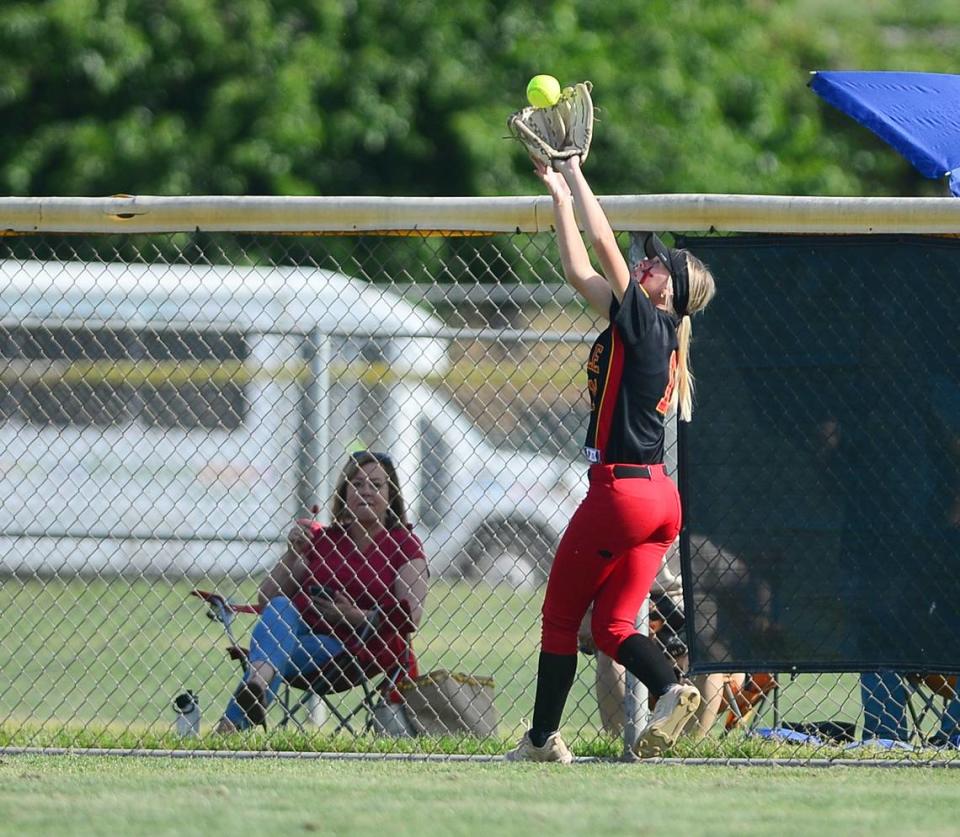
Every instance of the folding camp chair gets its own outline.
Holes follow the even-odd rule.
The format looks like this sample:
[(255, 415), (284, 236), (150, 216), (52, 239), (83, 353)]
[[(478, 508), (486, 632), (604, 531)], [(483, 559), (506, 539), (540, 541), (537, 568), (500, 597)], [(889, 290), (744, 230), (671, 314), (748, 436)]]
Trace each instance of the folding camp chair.
[(745, 725), (747, 729), (753, 730), (769, 694), (779, 689), (779, 684), (772, 673), (758, 673), (747, 673), (742, 686), (737, 686), (730, 678), (724, 682), (724, 705), (727, 710), (724, 720), (724, 733)]
[[(292, 722), (302, 729), (303, 725), (297, 716), (307, 708), (313, 697), (319, 698), (338, 722), (333, 734), (344, 731), (356, 736), (353, 721), (362, 715), (362, 732), (382, 731), (377, 719), (377, 710), (389, 703), (399, 702), (395, 689), (404, 678), (416, 674), (416, 665), (410, 646), (407, 642), (405, 650), (397, 665), (386, 672), (362, 665), (350, 651), (339, 654), (315, 672), (285, 680), (277, 695), (276, 703), (281, 707), (282, 717), (277, 726), (281, 728)], [(238, 614), (259, 615), (262, 609), (259, 605), (234, 603), (217, 593), (193, 589), (190, 594), (203, 600), (207, 605), (207, 617), (222, 624), (230, 644), (226, 649), (228, 657), (239, 664), (242, 674), (246, 674), (249, 664), (249, 650), (238, 643), (233, 631), (233, 622)], [(360, 688), (362, 695), (360, 702), (349, 711), (342, 711), (330, 696)], [(382, 674), (383, 678), (375, 687), (372, 681)], [(303, 693), (296, 698), (292, 693), (292, 689)], [(368, 635), (375, 629), (371, 626), (366, 629)], [(367, 637), (361, 633), (360, 641)]]
[[(948, 704), (956, 698), (958, 679), (955, 675), (908, 673), (903, 678), (906, 694), (906, 707), (910, 715), (915, 735), (921, 744), (935, 743), (939, 733), (939, 722), (935, 732), (928, 734), (924, 731), (929, 716), (933, 715), (938, 721), (947, 709)], [(915, 699), (919, 704), (919, 709), (915, 704)]]

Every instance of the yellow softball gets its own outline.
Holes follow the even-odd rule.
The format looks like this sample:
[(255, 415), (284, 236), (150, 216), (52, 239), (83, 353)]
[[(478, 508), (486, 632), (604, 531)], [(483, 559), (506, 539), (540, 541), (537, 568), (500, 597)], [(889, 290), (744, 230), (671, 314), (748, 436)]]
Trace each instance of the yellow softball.
[(527, 99), (533, 107), (540, 108), (549, 107), (557, 103), (561, 94), (561, 85), (555, 77), (545, 74), (537, 74), (529, 81), (526, 91)]

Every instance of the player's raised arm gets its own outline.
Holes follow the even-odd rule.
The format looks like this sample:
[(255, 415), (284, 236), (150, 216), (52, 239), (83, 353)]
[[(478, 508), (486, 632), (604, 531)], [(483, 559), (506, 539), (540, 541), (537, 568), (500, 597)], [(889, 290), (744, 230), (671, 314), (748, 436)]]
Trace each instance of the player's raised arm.
[(616, 237), (604, 212), (581, 170), (580, 158), (574, 157), (556, 162), (556, 167), (564, 177), (572, 195), (587, 237), (600, 264), (602, 272), (612, 292), (621, 302), (630, 280), (630, 272), (626, 261), (619, 247)]
[(564, 275), (568, 282), (586, 301), (593, 310), (605, 317), (609, 316), (611, 293), (610, 287), (604, 278), (598, 274), (591, 263), (575, 217), (571, 193), (562, 174), (534, 159), (536, 173), (546, 187), (553, 201), (558, 246)]

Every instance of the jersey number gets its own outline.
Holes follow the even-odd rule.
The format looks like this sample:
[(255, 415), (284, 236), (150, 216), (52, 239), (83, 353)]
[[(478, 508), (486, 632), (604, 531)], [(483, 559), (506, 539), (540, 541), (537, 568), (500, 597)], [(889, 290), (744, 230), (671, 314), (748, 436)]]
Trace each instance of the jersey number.
[(668, 382), (663, 395), (657, 405), (656, 409), (659, 414), (664, 415), (668, 412), (671, 400), (676, 384), (676, 380), (678, 357), (677, 351), (672, 351), (669, 361)]

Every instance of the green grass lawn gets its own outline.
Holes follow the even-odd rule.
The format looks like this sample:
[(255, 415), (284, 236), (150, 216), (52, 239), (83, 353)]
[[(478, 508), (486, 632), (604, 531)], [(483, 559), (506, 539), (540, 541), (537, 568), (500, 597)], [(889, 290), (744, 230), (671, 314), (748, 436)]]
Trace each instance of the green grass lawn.
[[(214, 723), (236, 685), (240, 670), (223, 653), (228, 642), (219, 623), (207, 620), (202, 602), (188, 594), (192, 588), (219, 589), (237, 600), (247, 600), (255, 592), (252, 584), (240, 590), (215, 582), (202, 583), (86, 580), (21, 582), (7, 578), (0, 589), (0, 610), (4, 615), (0, 647), (0, 665), (10, 685), (0, 693), (0, 720), (7, 731), (21, 723), (50, 732), (59, 726), (159, 733), (172, 727), (171, 698), (187, 687), (199, 693), (205, 722)], [(532, 687), (539, 632), (540, 591), (521, 594), (508, 589), (435, 583), (429, 599), (429, 616), (414, 644), (422, 672), (442, 668), (494, 676), (497, 686), (497, 701), (505, 732), (512, 735), (532, 707)], [(582, 699), (586, 690), (586, 677), (571, 700), (571, 724), (576, 728), (591, 724)], [(240, 616), (235, 624), (238, 638), (245, 643), (254, 619)]]
[(495, 835), (659, 833), (693, 835), (776, 834), (955, 835), (960, 771), (899, 768), (725, 768), (721, 767), (585, 764), (563, 767), (554, 765), (278, 760), (194, 760), (157, 758), (4, 756), (0, 763), (0, 805), (4, 832), (20, 835), (178, 835), (241, 834), (422, 835)]
[[(0, 587), (0, 666), (7, 685), (0, 693), (0, 744), (36, 746), (179, 746), (172, 730), (171, 698), (187, 687), (200, 694), (205, 731), (214, 724), (236, 684), (239, 669), (223, 654), (227, 641), (219, 624), (206, 619), (202, 603), (188, 594), (192, 586), (217, 589), (240, 601), (253, 595), (253, 584), (238, 590), (232, 585), (153, 581), (45, 580), (19, 581), (7, 578)], [(442, 751), (498, 753), (524, 729), (532, 709), (542, 592), (435, 582), (431, 590), (426, 620), (414, 643), (422, 671), (444, 668), (495, 677), (500, 740), (486, 742), (440, 741), (431, 746)], [(778, 708), (780, 718), (788, 720), (858, 720), (859, 700), (855, 675), (784, 678)], [(593, 692), (593, 660), (582, 656), (577, 681), (571, 694), (563, 726), (564, 735), (579, 754), (617, 755), (621, 745), (600, 732)], [(262, 746), (298, 749), (423, 749), (425, 743), (331, 739), (327, 727), (311, 733), (274, 733), (266, 738), (252, 733), (225, 744), (234, 747)], [(791, 756), (792, 748), (727, 739), (719, 750), (717, 741), (683, 749), (683, 754)], [(246, 641), (253, 619), (244, 616), (237, 620), (238, 637)], [(773, 725), (773, 706), (769, 704), (760, 723)], [(205, 738), (202, 746), (226, 746)]]
[[(203, 603), (188, 594), (194, 586), (220, 590), (241, 601), (253, 595), (253, 584), (239, 590), (217, 582), (191, 584), (154, 581), (51, 580), (22, 582), (7, 578), (0, 589), (0, 610), (4, 615), (0, 647), (0, 663), (9, 685), (0, 695), (0, 720), (7, 732), (21, 724), (51, 732), (58, 727), (158, 733), (169, 729), (173, 718), (170, 700), (186, 687), (199, 692), (205, 722), (214, 722), (237, 683), (238, 668), (223, 652), (228, 643), (220, 625), (206, 618)], [(414, 643), (422, 671), (445, 668), (493, 676), (497, 684), (497, 702), (507, 734), (519, 728), (532, 703), (531, 689), (539, 632), (540, 591), (521, 594), (506, 589), (435, 583), (429, 599), (429, 616)], [(579, 708), (586, 690), (586, 677), (571, 701), (571, 725), (588, 727), (587, 708)], [(246, 642), (253, 619), (241, 616), (236, 623), (237, 637)]]

